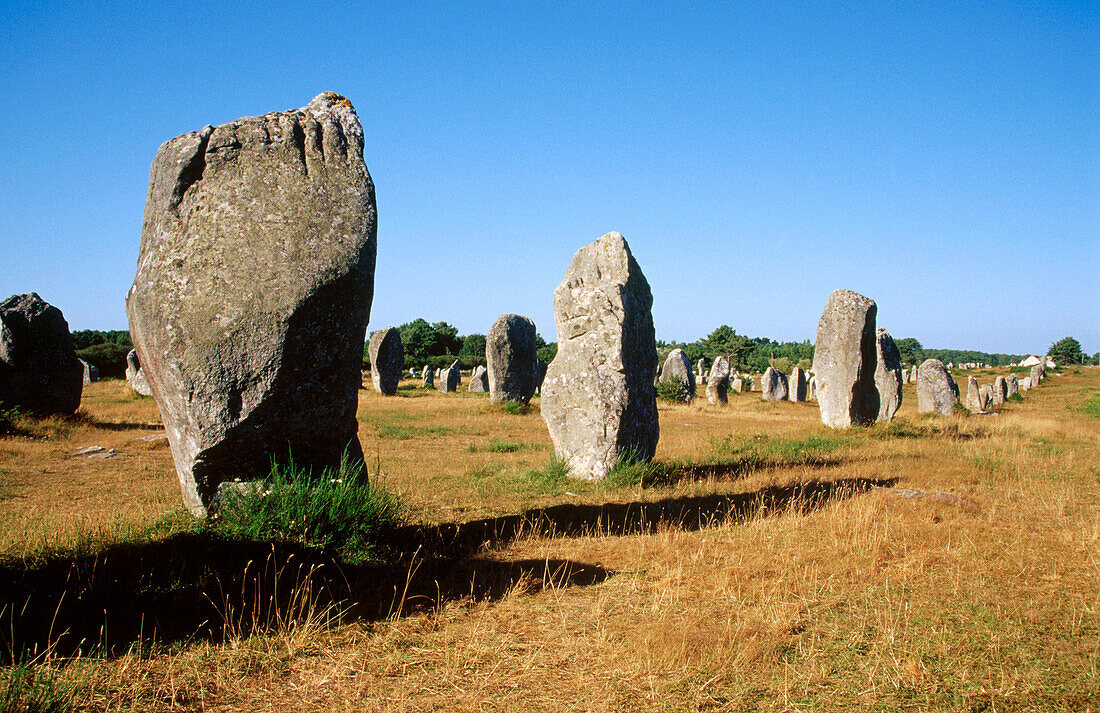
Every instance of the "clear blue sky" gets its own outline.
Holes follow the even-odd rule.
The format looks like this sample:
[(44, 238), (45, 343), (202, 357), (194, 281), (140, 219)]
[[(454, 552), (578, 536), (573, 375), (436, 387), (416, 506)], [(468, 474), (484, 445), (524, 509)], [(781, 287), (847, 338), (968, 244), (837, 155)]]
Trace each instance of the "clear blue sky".
[(652, 287), (658, 338), (693, 341), (725, 322), (744, 335), (811, 340), (828, 293), (843, 286), (877, 300), (880, 326), (933, 347), (1041, 354), (1054, 340), (1073, 334), (1088, 353), (1100, 351), (1100, 3), (1084, 3), (636, 3), (366, 3), (192, 2), (167, 11), (154, 3), (1, 3), (0, 102), (9, 129), (0, 174), (0, 296), (34, 290), (64, 311), (71, 328), (125, 329), (123, 299), (134, 275), (150, 163), (161, 142), (204, 125), (303, 105), (324, 89), (351, 98), (366, 128), (365, 158), (376, 185), (380, 223), (371, 330), (421, 317), (483, 334), (501, 312), (525, 313), (553, 341), (552, 293), (576, 249), (612, 229), (624, 233)]

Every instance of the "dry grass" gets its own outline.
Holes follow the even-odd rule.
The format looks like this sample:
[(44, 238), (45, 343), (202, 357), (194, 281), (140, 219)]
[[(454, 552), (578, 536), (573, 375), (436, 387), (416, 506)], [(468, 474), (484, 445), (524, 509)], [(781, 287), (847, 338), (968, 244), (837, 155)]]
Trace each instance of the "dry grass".
[[(250, 588), (246, 597), (213, 602), (227, 625), (195, 638), (166, 637), (72, 669), (82, 677), (74, 707), (84, 710), (459, 710), (946, 710), (1096, 710), (1100, 705), (1100, 510), (1100, 420), (1077, 408), (1095, 393), (1100, 369), (1058, 375), (993, 416), (918, 416), (910, 386), (895, 424), (836, 433), (820, 427), (815, 404), (764, 403), (756, 394), (732, 395), (729, 406), (662, 404), (659, 460), (673, 476), (662, 487), (608, 487), (572, 482), (549, 485), (530, 474), (550, 457), (549, 440), (536, 408), (527, 416), (503, 413), (482, 396), (403, 390), (394, 398), (361, 391), (360, 434), (368, 459), (428, 527), (410, 527), (400, 561), (375, 568), (341, 570), (345, 598), (336, 604), (317, 594), (332, 566), (310, 562), (274, 577), (292, 591), (286, 608), (234, 608), (276, 588)], [(119, 381), (89, 386), (80, 420), (47, 428), (49, 438), (0, 438), (4, 486), (2, 550), (10, 560), (38, 553), (43, 546), (105, 543), (169, 514), (179, 501), (170, 455), (161, 442), (136, 441), (157, 418), (153, 402), (129, 399)], [(96, 443), (125, 455), (100, 461), (71, 456), (74, 450)], [(872, 484), (887, 484), (928, 494), (905, 498)], [(265, 556), (248, 552), (239, 559), (255, 569)]]

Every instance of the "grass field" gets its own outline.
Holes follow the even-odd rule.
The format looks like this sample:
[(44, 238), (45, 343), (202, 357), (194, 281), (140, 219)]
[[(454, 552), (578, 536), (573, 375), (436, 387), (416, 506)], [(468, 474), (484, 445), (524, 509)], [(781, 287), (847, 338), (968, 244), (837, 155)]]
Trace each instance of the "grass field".
[[(481, 394), (424, 392), (408, 381), (393, 398), (360, 391), (359, 433), (373, 478), (408, 506), (384, 558), (351, 566), (322, 551), (288, 543), (229, 540), (183, 514), (174, 469), (153, 400), (136, 397), (119, 380), (87, 385), (81, 410), (74, 419), (11, 419), (0, 442), (0, 653), (0, 704), (4, 710), (249, 711), (507, 711), (1100, 710), (1100, 368), (1067, 369), (990, 416), (921, 417), (911, 385), (894, 423), (835, 432), (820, 426), (816, 404), (766, 403), (757, 394), (731, 395), (729, 406), (660, 404), (661, 437), (655, 467), (621, 471), (611, 484), (568, 481), (549, 464), (553, 453), (536, 402), (528, 414), (508, 414)], [(120, 452), (110, 459), (73, 455), (89, 445)], [(982, 370), (982, 384), (1000, 370)]]

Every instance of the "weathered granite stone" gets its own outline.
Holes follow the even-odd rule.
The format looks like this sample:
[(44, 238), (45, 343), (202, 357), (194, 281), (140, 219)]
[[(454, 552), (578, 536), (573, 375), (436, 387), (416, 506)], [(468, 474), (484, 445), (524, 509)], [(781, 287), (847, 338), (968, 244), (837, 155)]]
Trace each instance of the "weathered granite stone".
[(659, 436), (659, 428), (654, 385), (656, 356), (650, 287), (621, 234), (612, 232), (578, 250), (553, 296), (558, 336), (558, 353), (548, 368), (543, 386), (541, 408), (557, 454), (569, 464), (570, 476), (587, 479), (602, 479), (616, 462), (625, 457), (648, 461), (653, 457)]
[(422, 370), (421, 374), (422, 382), (422, 388), (434, 388), (435, 382), (435, 372), (426, 365)]
[(993, 399), (993, 405), (999, 405), (1004, 404), (1007, 397), (1007, 386), (1005, 378), (999, 375), (995, 378), (992, 389)]
[(472, 370), (469, 382), (467, 388), (467, 392), (484, 393), (489, 391), (489, 381), (486, 367), (479, 365)]
[(783, 401), (787, 400), (789, 391), (787, 376), (782, 372), (769, 366), (765, 371), (761, 379), (761, 383), (762, 399), (766, 401)]
[(1032, 366), (1029, 373), (1031, 386), (1033, 388), (1040, 384), (1045, 374), (1043, 365), (1036, 365)]
[(877, 362), (876, 305), (873, 300), (848, 290), (838, 289), (831, 294), (827, 301), (818, 325), (813, 368), (817, 381), (817, 394), (822, 422), (830, 428), (846, 428), (852, 425), (868, 425), (878, 418), (880, 399), (875, 380), (875, 370)]
[(791, 402), (805, 402), (807, 399), (807, 382), (804, 370), (796, 366), (792, 370), (789, 380), (789, 390), (788, 397)]
[(992, 386), (988, 384), (980, 385), (979, 392), (980, 402), (982, 410), (989, 410), (993, 403), (993, 393)]
[(97, 382), (99, 379), (99, 371), (98, 367), (83, 360), (80, 360), (83, 371), (83, 384), (88, 384)]
[(1018, 380), (1018, 388), (1020, 392), (1027, 391), (1031, 388), (1031, 380), (1030, 376), (1026, 376)]
[(486, 339), (485, 351), (487, 366), (488, 389), (492, 403), (502, 403), (506, 401), (516, 401), (527, 404), (537, 388), (536, 364), (537, 360), (536, 329), (534, 322), (526, 317), (508, 313), (499, 317), (490, 329)]
[(879, 396), (879, 408), (877, 420), (881, 422), (890, 421), (902, 403), (902, 368), (900, 360), (900, 354), (891, 336), (884, 328), (878, 327), (876, 331), (877, 357), (875, 372), (875, 381)]
[(85, 370), (75, 353), (68, 325), (61, 311), (43, 300), (37, 293), (13, 295), (0, 303), (0, 406), (7, 409), (16, 407), (42, 414), (73, 414), (80, 405)]
[(670, 383), (677, 379), (681, 383), (680, 400), (684, 402), (689, 402), (694, 398), (696, 389), (694, 375), (689, 361), (682, 349), (676, 348), (671, 351), (666, 358), (661, 372), (660, 383)]
[(965, 403), (966, 408), (973, 413), (980, 413), (984, 411), (983, 400), (980, 392), (980, 388), (976, 379), (972, 376), (968, 376), (968, 385)]
[(225, 478), (252, 480), (268, 474), (272, 461), (291, 457), (306, 469), (337, 465), (346, 453), (354, 461), (362, 461), (355, 414), (363, 344), (373, 295), (376, 223), (374, 188), (363, 159), (363, 129), (348, 99), (326, 91), (301, 109), (242, 119), (182, 135), (161, 145), (152, 166), (136, 275), (126, 306), (136, 351), (164, 421), (187, 507), (202, 515)]
[(1006, 399), (1010, 398), (1019, 394), (1019, 379), (1015, 373), (1011, 373), (1005, 377), (1006, 387), (1007, 388)]
[(730, 366), (728, 360), (722, 356), (715, 357), (715, 359), (706, 383), (706, 395), (708, 400), (711, 404), (728, 403), (728, 398), (727, 393), (729, 381)]
[(387, 327), (373, 333), (370, 338), (368, 350), (371, 366), (371, 373), (372, 383), (376, 391), (384, 395), (392, 395), (396, 394), (404, 364), (404, 351), (399, 329), (392, 327)]
[(436, 387), (438, 391), (445, 393), (451, 393), (456, 392), (460, 382), (460, 370), (459, 361), (455, 360), (449, 367), (445, 369), (441, 368), (437, 376)]
[(742, 393), (744, 389), (744, 382), (742, 378), (736, 378), (731, 381), (730, 385), (729, 390), (735, 393)]
[(936, 359), (928, 359), (921, 364), (918, 370), (917, 388), (918, 409), (919, 413), (936, 413), (942, 415), (953, 415), (959, 396), (959, 390), (953, 378), (940, 360)]
[(700, 358), (697, 362), (695, 371), (696, 377), (696, 385), (702, 385), (706, 383), (706, 376), (707, 372), (704, 358)]
[(152, 392), (145, 374), (138, 357), (136, 349), (132, 349), (127, 355), (127, 365), (125, 373), (126, 379), (130, 387), (137, 393), (144, 396), (151, 396)]

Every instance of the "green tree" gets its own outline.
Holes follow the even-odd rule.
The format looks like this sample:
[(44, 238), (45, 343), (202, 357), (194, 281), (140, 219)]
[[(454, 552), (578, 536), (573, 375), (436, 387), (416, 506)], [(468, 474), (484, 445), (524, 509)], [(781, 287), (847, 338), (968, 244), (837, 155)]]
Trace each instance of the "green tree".
[(1086, 359), (1079, 342), (1075, 338), (1067, 336), (1051, 345), (1046, 354), (1058, 365), (1067, 364), (1080, 364)]
[(470, 368), (479, 365), (486, 365), (485, 353), (486, 343), (486, 335), (480, 334), (472, 334), (464, 337), (462, 345), (458, 353), (461, 364), (464, 368)]
[(922, 356), (923, 348), (920, 342), (916, 338), (909, 337), (895, 340), (895, 344), (900, 355), (901, 362), (905, 364), (918, 364), (923, 361)]
[(442, 357), (448, 355), (457, 355), (463, 344), (463, 340), (458, 337), (457, 328), (444, 322), (430, 324), (421, 317), (399, 326), (407, 367), (418, 367), (428, 362), (433, 357)]

